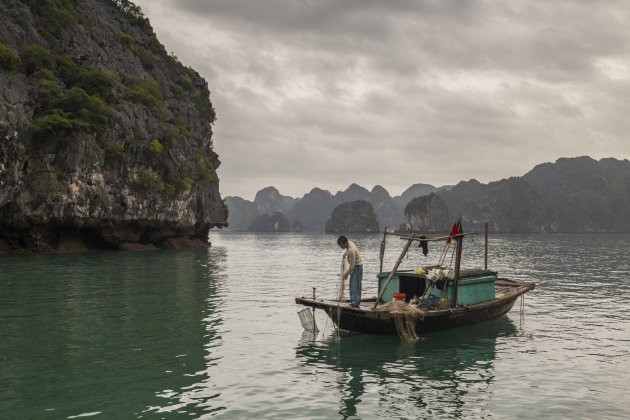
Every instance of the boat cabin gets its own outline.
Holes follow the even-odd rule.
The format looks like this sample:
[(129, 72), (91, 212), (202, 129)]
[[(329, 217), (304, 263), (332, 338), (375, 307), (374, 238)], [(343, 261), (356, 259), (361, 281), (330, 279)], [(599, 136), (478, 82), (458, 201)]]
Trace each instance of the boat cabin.
[[(415, 297), (420, 297), (425, 294), (427, 286), (431, 286), (427, 275), (433, 267), (427, 267), (420, 270), (403, 270), (395, 272), (388, 284), (387, 282), (390, 272), (383, 272), (378, 275), (378, 291), (382, 302), (390, 302), (394, 300), (403, 300), (408, 303)], [(497, 273), (489, 270), (477, 269), (461, 270), (458, 284), (457, 305), (470, 305), (495, 300), (495, 284), (497, 277)], [(437, 300), (444, 298), (452, 302), (453, 297), (453, 279), (445, 279), (436, 285), (429, 293)]]

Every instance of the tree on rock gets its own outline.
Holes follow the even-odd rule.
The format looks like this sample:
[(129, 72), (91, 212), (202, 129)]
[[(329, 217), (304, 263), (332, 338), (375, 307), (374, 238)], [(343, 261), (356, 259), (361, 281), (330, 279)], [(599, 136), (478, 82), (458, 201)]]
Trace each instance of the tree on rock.
[(401, 226), (402, 230), (428, 232), (443, 232), (448, 230), (450, 221), (448, 207), (442, 198), (434, 192), (428, 195), (415, 198), (408, 203), (404, 211), (406, 220), (405, 224)]
[(380, 230), (378, 221), (374, 210), (371, 204), (364, 200), (359, 200), (341, 204), (334, 209), (329, 220), (326, 222), (325, 233), (346, 233), (377, 232)]

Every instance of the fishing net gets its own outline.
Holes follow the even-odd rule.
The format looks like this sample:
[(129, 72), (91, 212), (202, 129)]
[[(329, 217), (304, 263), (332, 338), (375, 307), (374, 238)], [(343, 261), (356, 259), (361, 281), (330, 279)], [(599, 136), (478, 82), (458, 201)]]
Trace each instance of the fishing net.
[(377, 306), (376, 310), (389, 312), (393, 314), (397, 313), (410, 315), (410, 316), (423, 319), (424, 317), (424, 312), (417, 307), (418, 306), (408, 304), (402, 301), (394, 300), (381, 305)]
[(414, 305), (410, 305), (400, 301), (392, 301), (378, 306), (376, 310), (389, 312), (394, 320), (398, 335), (405, 341), (417, 341), (419, 338), (416, 333), (416, 323), (418, 319), (424, 319), (424, 312), (419, 309)]
[(416, 317), (407, 314), (401, 313), (394, 313), (393, 316), (398, 334), (401, 339), (405, 341), (417, 341), (419, 338), (416, 333), (415, 329)]
[(305, 308), (297, 312), (304, 330), (315, 333), (319, 332), (318, 331), (313, 312), (310, 308)]

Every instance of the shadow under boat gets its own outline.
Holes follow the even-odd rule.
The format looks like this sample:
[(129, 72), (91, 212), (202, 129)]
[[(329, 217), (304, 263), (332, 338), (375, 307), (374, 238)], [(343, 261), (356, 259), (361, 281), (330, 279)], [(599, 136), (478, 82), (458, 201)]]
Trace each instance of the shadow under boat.
[(373, 373), (388, 371), (388, 377), (392, 374), (387, 367), (392, 364), (401, 363), (415, 366), (417, 372), (424, 376), (439, 378), (447, 371), (441, 362), (452, 364), (459, 370), (464, 370), (482, 362), (489, 362), (495, 359), (497, 339), (518, 336), (520, 331), (509, 318), (504, 317), (464, 329), (433, 332), (425, 335), (417, 342), (409, 342), (401, 341), (397, 338), (384, 336), (379, 338), (370, 335), (354, 333), (339, 337), (334, 333), (320, 341), (314, 333), (304, 331), (296, 350), (296, 357), (306, 365), (324, 366), (333, 369), (360, 368)]
[[(488, 391), (494, 379), (494, 362), (497, 356), (497, 341), (519, 335), (519, 331), (509, 318), (504, 317), (464, 329), (440, 331), (427, 334), (418, 342), (408, 342), (386, 336), (376, 337), (364, 334), (351, 334), (340, 338), (334, 334), (318, 342), (306, 331), (296, 349), (296, 359), (303, 367), (312, 368), (319, 376), (323, 369), (332, 372), (341, 392), (340, 396), (339, 413), (345, 418), (357, 415), (365, 392), (391, 393), (388, 386), (380, 386), (369, 391), (365, 388), (370, 384), (407, 384), (408, 387), (394, 387), (396, 393), (404, 393), (396, 397), (408, 402), (404, 406), (390, 408), (392, 417), (408, 417), (409, 409), (417, 417), (427, 416), (435, 417), (436, 413), (455, 413), (464, 411), (467, 389), (473, 389), (477, 392), (481, 389), (485, 398), (489, 398)], [(462, 386), (461, 377), (466, 376), (466, 386)]]

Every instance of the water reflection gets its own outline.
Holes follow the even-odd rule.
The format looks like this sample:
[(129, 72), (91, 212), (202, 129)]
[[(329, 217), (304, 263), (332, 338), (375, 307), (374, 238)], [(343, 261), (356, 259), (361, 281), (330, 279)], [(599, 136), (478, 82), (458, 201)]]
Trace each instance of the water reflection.
[(4, 257), (0, 285), (0, 354), (4, 355), (0, 363), (0, 418), (59, 418), (99, 413), (109, 418), (139, 417), (148, 412), (184, 411), (201, 416), (207, 407), (210, 396), (202, 390), (209, 379), (208, 368), (213, 363), (211, 347), (222, 339), (218, 330), (222, 322), (220, 310), (222, 295), (216, 282), (220, 252), (206, 249), (190, 251), (159, 251), (148, 253), (114, 253), (102, 252), (60, 255), (8, 256)]
[[(332, 235), (280, 235), (216, 234), (210, 250), (139, 253), (89, 253), (81, 254), (0, 256), (0, 418), (62, 418), (99, 413), (102, 418), (361, 418), (628, 418), (627, 385), (630, 381), (630, 309), (630, 263), (626, 257), (630, 236), (503, 236), (492, 240), (490, 261), (505, 277), (536, 279), (539, 287), (526, 296), (526, 323), (520, 323), (518, 305), (508, 315), (493, 322), (427, 335), (424, 341), (408, 346), (397, 338), (360, 335), (296, 342), (302, 333), (293, 296), (317, 286), (318, 297), (335, 296), (340, 256)], [(358, 238), (365, 257), (365, 295), (375, 296), (380, 235)], [(322, 314), (317, 325), (331, 329), (329, 318)], [(481, 256), (478, 241), (464, 250)], [(413, 267), (418, 260), (410, 257), (405, 267)]]
[(319, 342), (309, 333), (304, 334), (296, 350), (296, 357), (300, 363), (314, 374), (323, 368), (334, 377), (339, 391), (339, 414), (344, 418), (361, 415), (357, 408), (365, 398), (365, 394), (374, 392), (372, 385), (376, 385), (378, 411), (383, 415), (397, 417), (432, 415), (444, 415), (460, 418), (471, 414), (473, 408), (467, 408), (465, 404), (474, 402), (474, 410), (488, 411), (487, 403), (492, 397), (491, 385), (494, 379), (494, 364), (497, 340), (502, 337), (517, 336), (517, 328), (507, 316), (496, 320), (474, 326), (429, 334), (417, 343), (402, 342), (396, 337), (384, 337), (362, 334), (341, 335), (338, 339), (335, 334)]
[[(147, 407), (145, 412), (168, 413), (175, 413), (198, 417), (204, 414), (215, 412), (223, 408), (214, 402), (221, 395), (213, 386), (211, 374), (211, 369), (220, 362), (221, 357), (217, 355), (215, 349), (221, 346), (222, 342), (221, 327), (224, 321), (220, 308), (224, 306), (224, 294), (219, 280), (226, 257), (226, 249), (215, 249), (199, 251), (195, 254), (195, 261), (191, 261), (182, 272), (178, 273), (177, 278), (191, 284), (197, 284), (199, 287), (189, 304), (194, 305), (194, 319), (185, 320), (185, 329), (179, 332), (180, 336), (184, 333), (196, 342), (188, 342), (187, 353), (195, 352), (195, 363), (181, 378), (181, 386), (173, 388), (174, 381), (169, 382), (169, 388), (157, 392), (156, 396), (167, 401), (160, 404)], [(189, 331), (191, 325), (197, 325), (199, 330)]]

